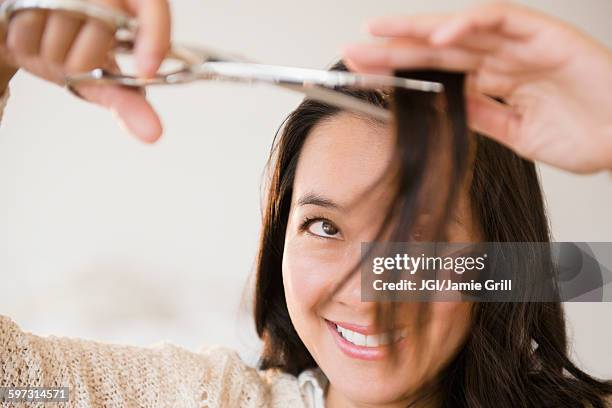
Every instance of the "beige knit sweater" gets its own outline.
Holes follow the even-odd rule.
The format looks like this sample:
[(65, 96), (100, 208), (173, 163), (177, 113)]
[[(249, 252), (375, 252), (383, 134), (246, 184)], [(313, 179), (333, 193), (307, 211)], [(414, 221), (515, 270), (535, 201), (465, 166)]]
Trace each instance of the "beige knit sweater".
[[(0, 387), (69, 387), (69, 404), (39, 404), (40, 407), (60, 406), (79, 407), (311, 407), (322, 407), (324, 403), (323, 392), (326, 381), (319, 370), (308, 370), (297, 377), (274, 370), (261, 371), (246, 365), (234, 351), (217, 347), (205, 348), (196, 353), (165, 343), (146, 348), (51, 336), (43, 337), (22, 331), (10, 318), (0, 315)], [(8, 96), (7, 91), (0, 99), (0, 119)]]

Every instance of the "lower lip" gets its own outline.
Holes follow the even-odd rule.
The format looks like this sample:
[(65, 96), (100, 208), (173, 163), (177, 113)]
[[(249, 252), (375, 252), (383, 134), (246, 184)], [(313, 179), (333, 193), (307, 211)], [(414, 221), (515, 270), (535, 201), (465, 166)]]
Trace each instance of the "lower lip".
[[(374, 347), (368, 347), (356, 345), (343, 338), (337, 330), (335, 324), (326, 320), (325, 321), (333, 337), (341, 351), (345, 353), (349, 357), (358, 359), (371, 361), (382, 360), (389, 356), (390, 350), (389, 345), (382, 345)], [(402, 338), (394, 343), (396, 352), (405, 342), (405, 338)]]

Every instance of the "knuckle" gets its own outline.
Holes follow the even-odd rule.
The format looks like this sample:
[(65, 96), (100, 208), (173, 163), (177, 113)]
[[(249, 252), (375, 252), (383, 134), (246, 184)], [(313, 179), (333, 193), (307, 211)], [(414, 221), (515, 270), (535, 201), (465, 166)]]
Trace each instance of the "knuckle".
[(8, 27), (8, 33), (6, 41), (6, 45), (10, 52), (25, 54), (26, 55), (35, 53), (38, 51), (31, 45), (35, 44), (33, 36), (37, 36), (41, 32), (45, 17), (41, 12), (33, 11), (23, 11), (15, 15), (11, 20)]
[(6, 40), (6, 46), (9, 52), (13, 53), (15, 55), (26, 55), (30, 54), (27, 45), (24, 40), (20, 33), (16, 30), (11, 29)]
[(86, 61), (79, 57), (71, 57), (64, 63), (64, 70), (69, 73), (79, 73), (87, 71), (89, 69), (88, 65)]
[(6, 41), (6, 46), (9, 51), (13, 53), (18, 53), (19, 49), (19, 37), (13, 28), (11, 28), (7, 36)]
[(41, 11), (19, 11), (12, 19), (11, 24), (24, 28), (31, 28), (32, 26), (40, 24), (44, 20), (44, 16)]

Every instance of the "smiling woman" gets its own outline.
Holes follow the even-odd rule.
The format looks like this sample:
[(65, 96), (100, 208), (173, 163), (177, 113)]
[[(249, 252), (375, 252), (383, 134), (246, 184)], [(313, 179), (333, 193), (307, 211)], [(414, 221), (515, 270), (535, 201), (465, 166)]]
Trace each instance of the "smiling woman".
[[(369, 71), (430, 67), (454, 72), (416, 71), (395, 74), (442, 83), (445, 91), (437, 94), (404, 90), (338, 90), (362, 100), (340, 105), (394, 119), (391, 125), (306, 99), (287, 118), (274, 148), (257, 268), (254, 324), (265, 345), (258, 368), (251, 367), (230, 350), (210, 346), (195, 353), (167, 343), (146, 348), (59, 337), (45, 337), (26, 332), (8, 317), (0, 315), (0, 403), (10, 402), (18, 391), (45, 395), (59, 385), (68, 392), (68, 407), (308, 407), (517, 408), (603, 408), (612, 391), (612, 384), (589, 376), (570, 361), (562, 304), (558, 302), (521, 303), (447, 302), (363, 302), (357, 266), (364, 260), (361, 242), (549, 242), (549, 233), (543, 198), (534, 164), (518, 154), (571, 170), (587, 172), (611, 168), (610, 93), (612, 86), (612, 53), (564, 23), (506, 5), (481, 8), (466, 14), (387, 19), (373, 28), (388, 40), (347, 53), (354, 68)], [(27, 7), (4, 21), (4, 39), (0, 34), (0, 115), (8, 97), (7, 84), (17, 70), (25, 70), (45, 80), (63, 84), (67, 76), (98, 67), (114, 69), (115, 32), (109, 26), (58, 10), (31, 10), (32, 4), (59, 4), (48, 0), (9, 2), (0, 0), (2, 8), (15, 2)], [(170, 47), (170, 14), (166, 0), (63, 0), (59, 2), (89, 9), (94, 4), (112, 7), (137, 19), (135, 52), (140, 77), (153, 77)], [(117, 85), (90, 86), (76, 88), (80, 95), (117, 113), (128, 129), (146, 143), (160, 137), (162, 123), (143, 93)], [(494, 139), (468, 131), (463, 75), (475, 80), (476, 98), (468, 97), (471, 124)], [(332, 42), (338, 30), (317, 33)], [(221, 22), (222, 35), (233, 33)], [(500, 98), (510, 104), (497, 103), (487, 96)], [(312, 41), (311, 31), (299, 31)], [(287, 37), (293, 49), (297, 37)], [(235, 221), (232, 211), (221, 214)], [(326, 16), (337, 22), (333, 10)], [(228, 110), (234, 121), (236, 109)], [(492, 140), (512, 146), (513, 151)]]
[[(449, 94), (445, 104), (422, 95), (398, 95), (396, 128), (307, 99), (288, 117), (275, 147), (259, 256), (255, 309), (256, 326), (265, 346), (260, 365), (261, 369), (277, 368), (295, 375), (314, 368), (327, 378), (326, 403), (330, 406), (554, 407), (603, 406), (612, 386), (587, 376), (568, 359), (564, 317), (560, 303), (494, 303), (440, 302), (385, 305), (361, 301), (360, 280), (356, 273), (361, 254), (361, 243), (383, 238), (400, 241), (419, 239), (456, 242), (505, 241), (548, 242), (549, 234), (540, 186), (534, 165), (497, 143), (466, 131), (461, 78), (452, 74), (415, 72), (411, 74), (443, 82)], [(345, 91), (383, 107), (389, 107), (390, 96), (384, 92), (367, 92)]]
[[(360, 281), (354, 273), (360, 261), (360, 242), (380, 240), (406, 241), (425, 240), (515, 242), (547, 242), (549, 238), (541, 191), (534, 165), (493, 141), (466, 132), (460, 75), (421, 72), (443, 82), (450, 97), (441, 102), (418, 95), (395, 95), (397, 122), (394, 127), (306, 99), (289, 117), (277, 141), (259, 251), (254, 321), (265, 346), (258, 369), (247, 366), (233, 351), (212, 347), (195, 353), (167, 344), (147, 349), (82, 340), (39, 336), (22, 331), (11, 319), (0, 315), (0, 380), (10, 387), (68, 385), (72, 407), (131, 405), (173, 407), (177, 406), (404, 407), (604, 407), (612, 386), (587, 375), (569, 360), (563, 312), (560, 303), (490, 303), (436, 302), (385, 304), (361, 301)], [(353, 95), (385, 108), (391, 99), (384, 91), (352, 91)], [(8, 93), (0, 101), (3, 108)]]

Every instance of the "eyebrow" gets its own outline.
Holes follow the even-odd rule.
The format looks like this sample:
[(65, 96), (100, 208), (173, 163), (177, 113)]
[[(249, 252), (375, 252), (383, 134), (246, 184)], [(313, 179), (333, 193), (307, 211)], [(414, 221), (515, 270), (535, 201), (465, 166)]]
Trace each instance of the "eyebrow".
[[(312, 192), (310, 192), (303, 195), (297, 202), (298, 206), (313, 205), (336, 210), (342, 211), (343, 207), (332, 200), (326, 197), (317, 194)], [(457, 214), (452, 213), (450, 216), (450, 220), (454, 221), (457, 224), (466, 229), (466, 226), (461, 218), (457, 216)], [(428, 213), (424, 213), (424, 215), (431, 215)]]
[(342, 206), (338, 204), (332, 200), (323, 196), (311, 192), (307, 193), (300, 198), (297, 203), (299, 206), (312, 205), (338, 210), (342, 210)]

